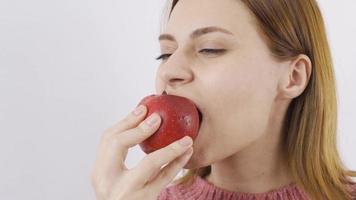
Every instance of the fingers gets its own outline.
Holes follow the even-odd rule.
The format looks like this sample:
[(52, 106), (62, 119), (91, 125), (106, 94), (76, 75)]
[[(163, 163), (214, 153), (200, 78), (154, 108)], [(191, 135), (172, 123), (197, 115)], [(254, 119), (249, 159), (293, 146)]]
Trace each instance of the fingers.
[(127, 169), (124, 162), (129, 148), (141, 142), (147, 138), (155, 132), (159, 127), (161, 120), (160, 116), (156, 114), (152, 116), (156, 116), (155, 123), (152, 122), (151, 118), (142, 121), (145, 115), (146, 109), (144, 106), (141, 115), (135, 115), (131, 113), (114, 128), (118, 131), (123, 131), (121, 132), (116, 132), (115, 133), (113, 129), (109, 129), (114, 132), (106, 132), (102, 139), (98, 149), (97, 156), (94, 167), (91, 173), (92, 179), (92, 184), (96, 187), (101, 187), (105, 184), (104, 188), (113, 183), (116, 178), (121, 175), (123, 170)]
[(156, 113), (151, 114), (146, 120), (140, 123), (136, 128), (128, 130), (121, 134), (116, 137), (116, 138), (123, 148), (127, 149), (136, 145), (142, 142), (158, 130), (161, 121), (161, 117)]
[(113, 126), (109, 128), (104, 132), (107, 133), (103, 135), (104, 139), (105, 137), (109, 137), (112, 135), (116, 133), (120, 133), (129, 129), (131, 129), (135, 127), (143, 120), (146, 115), (147, 111), (147, 107), (143, 105), (136, 107), (135, 110), (134, 110), (128, 114), (125, 118), (121, 120)]
[(158, 174), (151, 182), (149, 185), (149, 188), (154, 190), (156, 191), (160, 191), (173, 180), (183, 167), (184, 167), (191, 157), (193, 153), (193, 149), (191, 146), (186, 152), (177, 159), (173, 161), (164, 167)]
[(149, 154), (145, 157), (141, 161), (133, 170), (133, 171), (135, 178), (138, 182), (145, 183), (149, 181), (151, 177), (155, 174), (157, 174), (157, 171), (161, 170), (161, 167), (166, 164), (172, 161), (183, 154), (185, 152), (190, 148), (191, 148), (193, 142), (191, 138), (187, 136), (185, 136), (185, 137), (179, 140), (174, 142), (167, 146), (161, 149), (155, 151)]
[[(102, 138), (98, 146), (97, 155), (96, 162), (95, 160), (95, 165), (102, 164), (100, 163), (105, 163), (107, 159), (108, 153), (110, 154), (110, 152), (115, 153), (116, 154), (118, 150), (116, 150), (112, 152), (112, 150), (117, 144), (117, 140), (120, 140), (117, 135), (119, 135), (126, 130), (130, 130), (128, 129), (131, 128), (135, 127), (142, 121), (145, 116), (147, 111), (146, 107), (142, 105), (138, 107), (133, 111), (124, 119), (122, 120), (114, 126), (106, 130), (102, 136)], [(121, 159), (120, 161), (122, 161), (123, 157), (125, 157), (126, 150), (120, 154), (122, 157), (114, 159), (116, 160)]]
[(161, 120), (160, 116), (158, 114), (154, 113), (145, 120), (140, 123), (136, 128), (130, 129), (121, 133), (112, 135), (108, 140), (101, 156), (102, 158), (101, 163), (102, 161), (101, 169), (107, 172), (126, 169), (124, 163), (129, 148), (134, 146), (141, 142), (153, 134), (159, 127)]

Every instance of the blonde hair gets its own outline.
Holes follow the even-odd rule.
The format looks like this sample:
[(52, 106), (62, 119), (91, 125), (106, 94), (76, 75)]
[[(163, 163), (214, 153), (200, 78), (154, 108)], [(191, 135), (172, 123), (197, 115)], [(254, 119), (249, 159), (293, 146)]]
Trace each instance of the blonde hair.
[[(273, 55), (280, 60), (292, 59), (301, 54), (305, 54), (311, 59), (313, 70), (305, 91), (299, 96), (293, 99), (288, 108), (283, 130), (288, 161), (295, 183), (306, 191), (311, 198), (335, 200), (353, 198), (351, 192), (345, 187), (353, 183), (351, 177), (356, 177), (356, 171), (347, 170), (342, 162), (337, 149), (337, 107), (336, 84), (329, 45), (327, 39), (323, 18), (316, 0), (240, 0), (249, 9), (256, 19), (258, 29), (262, 34)], [(175, 182), (179, 184), (186, 183), (195, 176), (200, 176), (204, 177), (211, 172), (211, 165), (201, 168), (188, 170), (186, 174)], [(178, 0), (168, 1), (164, 17), (166, 20), (163, 25), (167, 22), (172, 11)]]

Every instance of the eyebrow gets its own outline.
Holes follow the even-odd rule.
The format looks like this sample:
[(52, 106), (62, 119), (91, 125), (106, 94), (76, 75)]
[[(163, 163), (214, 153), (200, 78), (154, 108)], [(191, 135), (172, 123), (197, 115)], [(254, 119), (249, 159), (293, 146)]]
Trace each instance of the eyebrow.
[[(214, 26), (208, 26), (210, 27), (205, 27), (197, 29), (190, 34), (190, 37), (192, 40), (197, 38), (205, 34), (215, 32), (221, 32), (226, 34), (233, 35), (233, 33), (227, 30), (220, 27)], [(158, 39), (159, 41), (164, 40), (176, 41), (175, 37), (169, 34), (161, 34)]]

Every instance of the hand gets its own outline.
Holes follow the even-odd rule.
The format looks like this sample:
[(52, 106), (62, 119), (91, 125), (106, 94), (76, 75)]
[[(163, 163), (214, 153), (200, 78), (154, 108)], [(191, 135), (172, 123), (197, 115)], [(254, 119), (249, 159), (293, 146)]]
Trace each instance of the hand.
[[(161, 117), (155, 113), (145, 120), (147, 109), (144, 105), (137, 107), (142, 109), (140, 114), (135, 115), (133, 112), (113, 126), (105, 131), (99, 144), (95, 163), (91, 175), (91, 181), (95, 191), (98, 200), (157, 200), (160, 191), (174, 179), (177, 174), (187, 162), (191, 156), (193, 152), (192, 144), (193, 142), (191, 138), (187, 136), (178, 141), (174, 142), (163, 148), (146, 155), (135, 168), (129, 169), (125, 166), (125, 161), (128, 151), (128, 149), (140, 143), (153, 134), (159, 128), (161, 121)], [(157, 120), (149, 121), (155, 117)]]

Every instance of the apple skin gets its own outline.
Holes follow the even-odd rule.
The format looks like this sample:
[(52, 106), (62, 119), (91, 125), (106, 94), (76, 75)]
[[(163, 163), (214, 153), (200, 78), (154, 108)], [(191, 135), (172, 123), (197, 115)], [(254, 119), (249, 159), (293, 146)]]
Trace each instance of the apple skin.
[(155, 133), (145, 140), (139, 144), (142, 150), (147, 154), (164, 147), (175, 141), (180, 139), (186, 136), (190, 136), (194, 141), (197, 136), (200, 127), (200, 122), (198, 109), (192, 101), (184, 97), (172, 95), (150, 95), (143, 98), (138, 105), (144, 105), (147, 107), (148, 111), (145, 119), (153, 113), (158, 113), (161, 117), (162, 121), (159, 128)]

